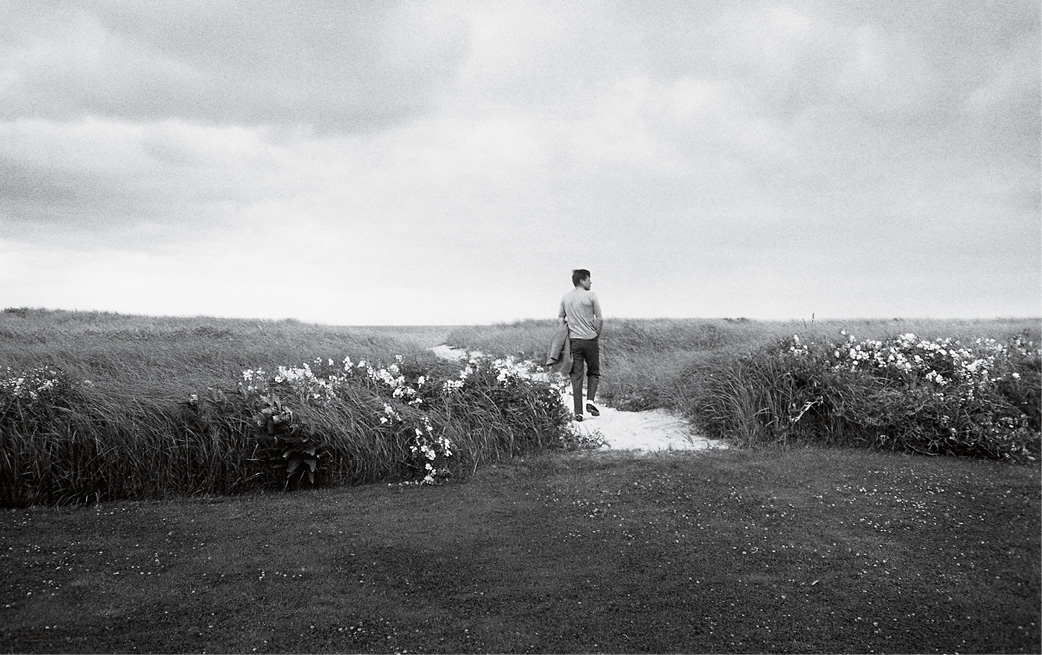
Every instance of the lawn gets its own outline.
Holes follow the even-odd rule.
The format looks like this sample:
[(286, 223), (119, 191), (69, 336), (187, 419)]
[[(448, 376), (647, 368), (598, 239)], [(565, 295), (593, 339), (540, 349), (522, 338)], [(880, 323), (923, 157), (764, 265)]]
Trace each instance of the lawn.
[(480, 469), (466, 481), (426, 487), (381, 484), (223, 497), (104, 503), (88, 507), (10, 509), (0, 513), (0, 651), (33, 652), (1040, 652), (1040, 467), (861, 450), (814, 448), (665, 454), (639, 458), (626, 453), (574, 453), (527, 457)]

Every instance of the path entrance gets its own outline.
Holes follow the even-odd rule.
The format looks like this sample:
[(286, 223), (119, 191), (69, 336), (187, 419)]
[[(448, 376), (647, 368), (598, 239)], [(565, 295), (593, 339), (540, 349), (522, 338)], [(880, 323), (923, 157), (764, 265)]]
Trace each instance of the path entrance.
[[(592, 417), (587, 413), (584, 421), (572, 423), (577, 432), (590, 436), (600, 435), (606, 445), (598, 450), (625, 450), (655, 452), (659, 451), (721, 449), (729, 447), (725, 441), (711, 439), (698, 435), (691, 424), (683, 417), (662, 409), (632, 412), (621, 411), (597, 401), (600, 417)], [(482, 354), (477, 352), (458, 349), (442, 344), (431, 349), (435, 354), (445, 359), (457, 361)], [(573, 405), (573, 398), (570, 389), (562, 397), (562, 402), (570, 409)]]

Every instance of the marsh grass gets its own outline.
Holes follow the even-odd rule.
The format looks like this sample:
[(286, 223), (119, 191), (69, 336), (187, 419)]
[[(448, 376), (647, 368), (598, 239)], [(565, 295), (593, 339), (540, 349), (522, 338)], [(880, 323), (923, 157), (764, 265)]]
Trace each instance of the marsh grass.
[[(999, 319), (985, 320), (848, 320), (771, 322), (727, 319), (608, 320), (601, 338), (602, 376), (600, 397), (619, 409), (640, 410), (661, 407), (687, 415), (704, 434), (746, 446), (790, 446), (801, 443), (860, 445), (904, 449), (931, 454), (946, 453), (990, 457), (1038, 458), (1040, 441), (1039, 407), (1042, 402), (1042, 366), (1037, 355), (1042, 327), (1037, 319)], [(860, 343), (870, 340), (886, 341), (909, 332), (924, 340), (959, 342), (973, 349), (977, 339), (1004, 341), (1017, 338), (1028, 346), (1026, 356), (1013, 351), (999, 364), (1006, 367), (1006, 380), (982, 386), (943, 389), (943, 399), (922, 379), (904, 382), (884, 376), (836, 374), (828, 357), (836, 347), (846, 348), (848, 335), (856, 335)], [(514, 352), (535, 358), (543, 357), (555, 326), (554, 321), (526, 321), (505, 325), (459, 328), (449, 333), (448, 340), (493, 353)], [(786, 355), (794, 334), (805, 344), (818, 344), (816, 355), (798, 361)], [(954, 445), (948, 443), (951, 429), (958, 431)]]
[(809, 443), (868, 446), (909, 451), (929, 455), (955, 455), (1038, 462), (1042, 433), (1039, 410), (1042, 400), (1042, 363), (1038, 346), (1021, 336), (1008, 337), (1005, 343), (986, 339), (965, 344), (949, 339), (929, 340), (907, 334), (883, 340), (827, 339), (820, 341), (791, 337), (735, 357), (706, 375), (700, 404), (703, 427), (713, 435), (728, 434), (737, 444), (748, 446)]
[(17, 370), (41, 366), (59, 367), (75, 381), (89, 380), (116, 395), (179, 399), (224, 379), (236, 379), (244, 369), (262, 367), (270, 370), (280, 365), (292, 365), (322, 357), (350, 356), (368, 359), (390, 359), (395, 353), (422, 360), (434, 359), (425, 350), (443, 340), (450, 327), (385, 326), (349, 327), (315, 325), (292, 320), (249, 320), (206, 317), (151, 317), (110, 313), (8, 308), (0, 313), (0, 369), (7, 367)]
[[(0, 312), (0, 370), (60, 369), (60, 381), (47, 401), (28, 408), (10, 404), (0, 411), (0, 490), (5, 504), (98, 502), (106, 499), (237, 493), (258, 487), (295, 487), (287, 467), (271, 469), (281, 455), (300, 459), (321, 484), (352, 484), (417, 475), (414, 431), (431, 421), (431, 439), (448, 439), (459, 447), (444, 467), (446, 475), (467, 476), (484, 464), (543, 449), (575, 446), (563, 440), (567, 415), (548, 389), (502, 382), (487, 364), (460, 396), (428, 395), (422, 413), (373, 386), (344, 387), (337, 398), (320, 407), (303, 398), (282, 397), (294, 413), (302, 450), (273, 452), (257, 436), (258, 399), (239, 398), (237, 384), (245, 370), (348, 357), (386, 363), (396, 354), (410, 376), (427, 375), (436, 383), (456, 377), (460, 366), (437, 359), (428, 348), (443, 342), (496, 356), (513, 355), (542, 362), (555, 321), (526, 321), (504, 325), (460, 327), (329, 327), (296, 322), (126, 316), (102, 313), (10, 309)], [(1017, 334), (1039, 341), (1039, 324), (1036, 320), (760, 322), (741, 319), (694, 320), (609, 320), (602, 338), (602, 398), (620, 409), (668, 408), (688, 416), (705, 434), (749, 446), (802, 444), (865, 445), (991, 457), (1038, 456), (1039, 361), (1026, 361), (1019, 383), (1004, 383), (1001, 395), (946, 405), (931, 401), (927, 395), (866, 387), (862, 380), (794, 366), (777, 344), (797, 333), (807, 342), (835, 340), (844, 329), (863, 338), (881, 338), (912, 331), (925, 338), (1003, 338)], [(389, 401), (407, 420), (393, 429), (380, 423), (381, 408)], [(956, 449), (937, 437), (953, 415), (961, 431)], [(1002, 427), (1001, 440), (984, 433)], [(874, 405), (857, 405), (868, 396)]]
[[(87, 503), (126, 498), (158, 498), (184, 495), (241, 493), (255, 488), (288, 488), (312, 483), (337, 485), (419, 478), (427, 480), (427, 449), (452, 443), (451, 454), (438, 455), (438, 476), (466, 476), (481, 464), (520, 454), (567, 446), (564, 413), (557, 394), (544, 383), (518, 382), (487, 361), (480, 364), (457, 394), (438, 391), (445, 380), (461, 373), (458, 366), (439, 361), (428, 349), (442, 341), (447, 328), (332, 328), (285, 321), (273, 323), (211, 319), (157, 319), (101, 314), (19, 310), (0, 313), (0, 372), (8, 369), (0, 399), (0, 505)], [(244, 371), (340, 360), (345, 356), (371, 362), (365, 370), (375, 374), (379, 361), (428, 378), (423, 407), (413, 407), (362, 371), (320, 400), (267, 376), (270, 398), (245, 389)], [(279, 403), (279, 416), (292, 422), (286, 432), (272, 433), (259, 418), (272, 403)], [(49, 372), (31, 376), (36, 385), (18, 385), (27, 370)], [(391, 407), (398, 420), (387, 424), (386, 407)]]

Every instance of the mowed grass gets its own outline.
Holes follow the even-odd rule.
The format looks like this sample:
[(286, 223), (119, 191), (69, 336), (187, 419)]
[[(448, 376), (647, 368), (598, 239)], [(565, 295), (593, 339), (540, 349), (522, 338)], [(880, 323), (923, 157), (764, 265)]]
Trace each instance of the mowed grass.
[(7, 510), (0, 514), (0, 651), (32, 652), (1040, 652), (1040, 479), (1038, 467), (858, 450), (793, 449), (664, 454), (639, 458), (622, 452), (544, 456), (481, 469), (469, 481), (431, 488), (380, 485), (206, 499), (105, 503), (93, 507)]

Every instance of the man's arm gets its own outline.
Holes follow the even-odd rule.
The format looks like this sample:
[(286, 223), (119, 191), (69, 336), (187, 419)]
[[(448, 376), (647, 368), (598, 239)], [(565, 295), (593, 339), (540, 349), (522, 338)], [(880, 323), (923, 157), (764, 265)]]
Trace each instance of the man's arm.
[(599, 337), (601, 333), (603, 325), (603, 318), (599, 301), (596, 294), (592, 294), (592, 298), (594, 317), (593, 323), (597, 336)]
[(558, 325), (563, 325), (566, 321), (566, 314), (564, 302), (563, 297), (559, 305), (558, 320)]

